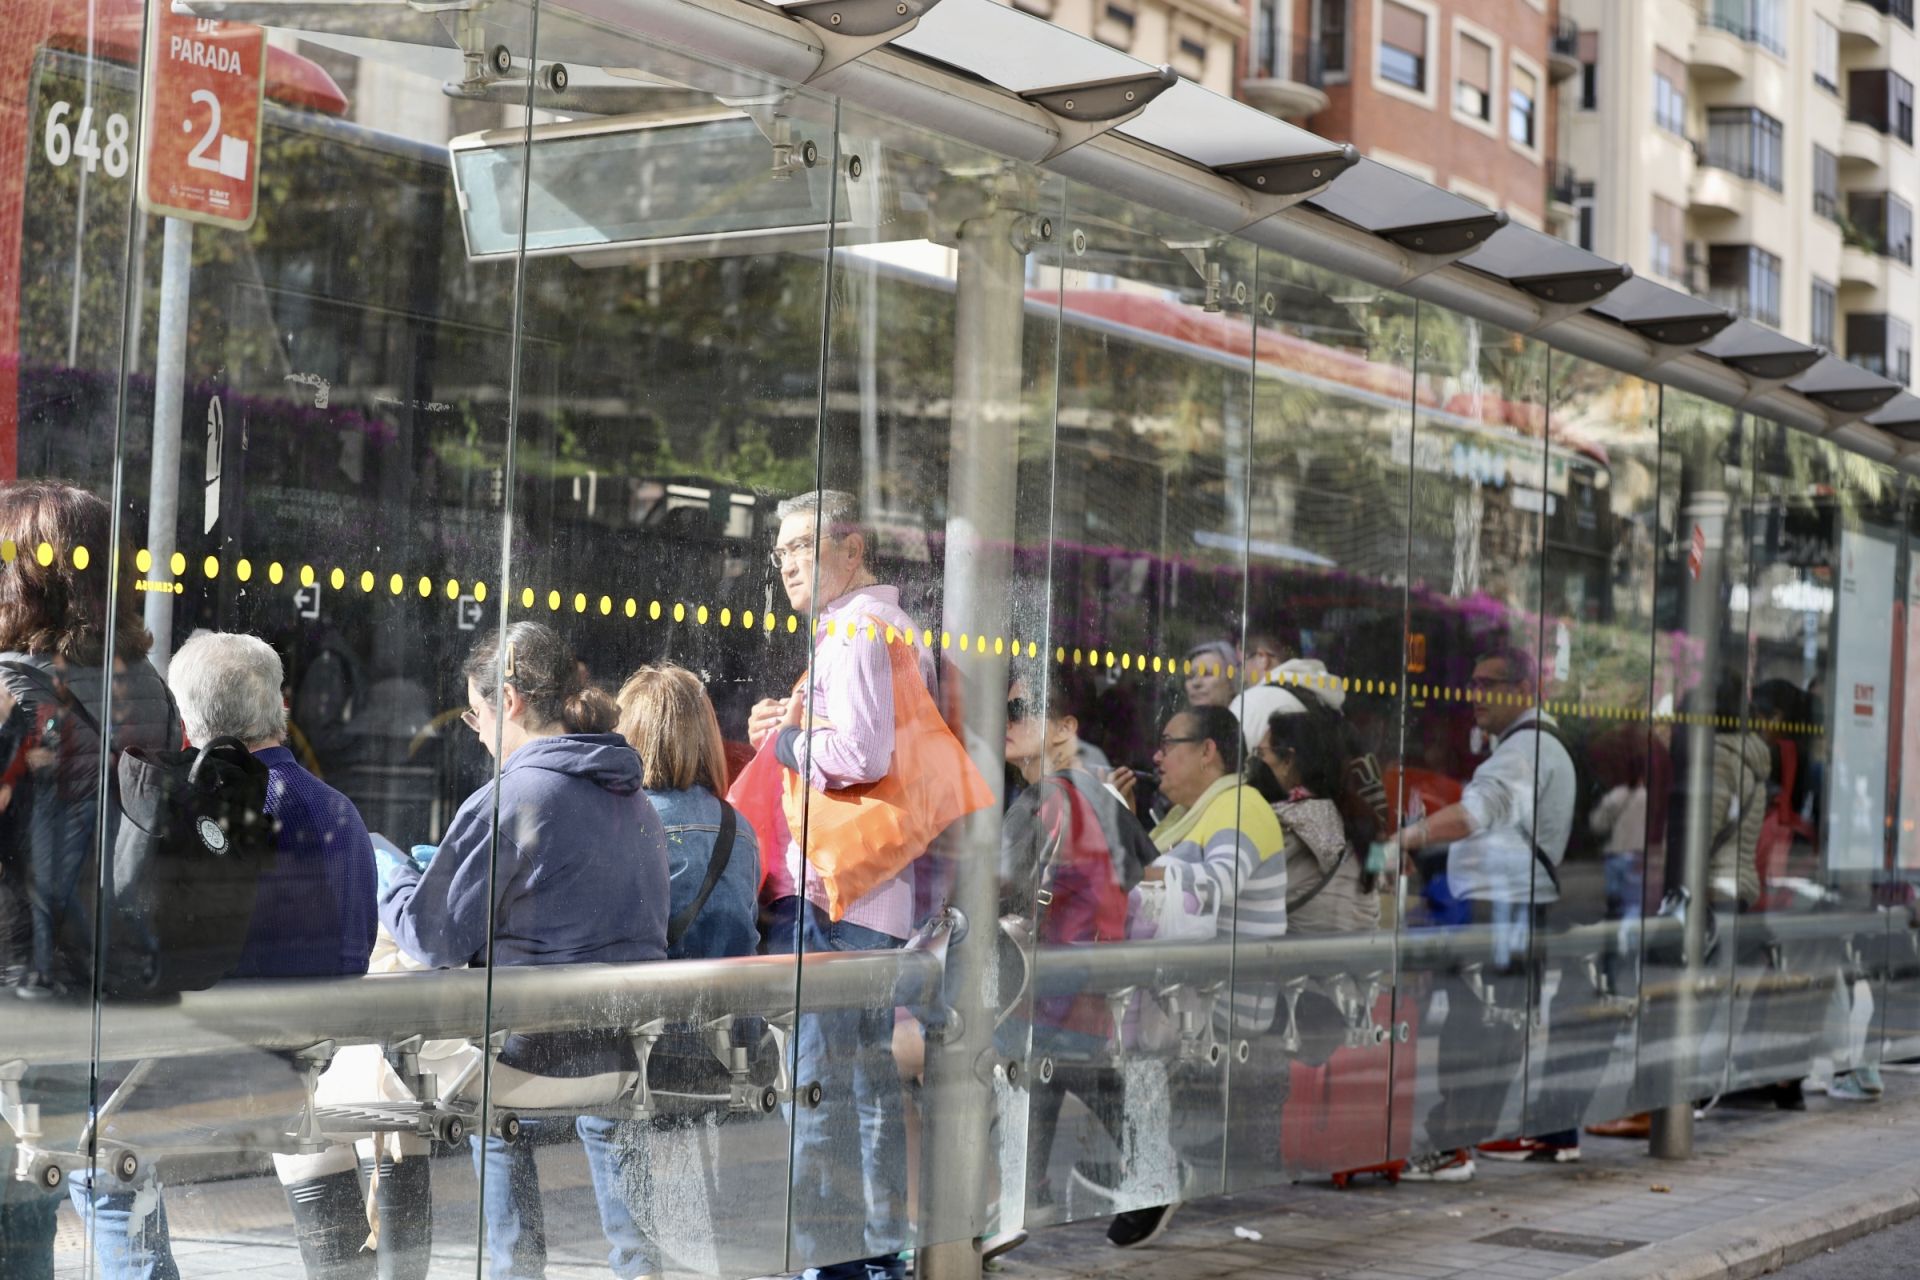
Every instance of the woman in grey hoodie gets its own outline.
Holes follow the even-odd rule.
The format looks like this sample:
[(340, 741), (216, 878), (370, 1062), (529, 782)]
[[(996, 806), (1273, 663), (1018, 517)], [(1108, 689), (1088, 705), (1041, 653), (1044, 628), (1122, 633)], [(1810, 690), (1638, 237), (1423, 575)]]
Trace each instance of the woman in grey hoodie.
[[(664, 959), (669, 895), (668, 850), (663, 826), (644, 792), (640, 757), (614, 729), (618, 709), (607, 694), (584, 683), (567, 642), (543, 624), (522, 621), (507, 628), (504, 645), (483, 640), (467, 662), (469, 710), (463, 718), (500, 762), (498, 777), (464, 802), (426, 867), (382, 853), (380, 917), (403, 951), (432, 966), (451, 967), (490, 962), (496, 965), (623, 963)], [(496, 1106), (584, 1107), (611, 1101), (633, 1085), (638, 1066), (626, 1037), (611, 1029), (510, 1036), (491, 1074), (489, 1094)], [(546, 1251), (532, 1143), (474, 1138), (476, 1161), (484, 1167), (484, 1212), (493, 1280), (537, 1280), (544, 1275)], [(626, 1280), (659, 1271), (657, 1248), (639, 1229), (625, 1194), (635, 1147), (617, 1139), (615, 1120), (583, 1114), (574, 1122), (588, 1160), (614, 1273)]]

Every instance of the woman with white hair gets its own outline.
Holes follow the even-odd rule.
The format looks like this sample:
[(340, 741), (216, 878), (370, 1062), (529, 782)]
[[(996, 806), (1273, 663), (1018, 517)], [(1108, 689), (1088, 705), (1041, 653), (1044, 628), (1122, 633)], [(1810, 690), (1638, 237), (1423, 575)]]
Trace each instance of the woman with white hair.
[[(247, 940), (232, 978), (364, 975), (377, 930), (373, 849), (367, 829), (353, 802), (303, 768), (284, 744), (287, 730), (281, 658), (265, 640), (246, 634), (202, 632), (189, 639), (172, 658), (167, 675), (189, 743), (197, 749), (222, 736), (238, 739), (269, 771), (266, 811), (275, 819), (277, 859), (260, 878)], [(356, 1155), (351, 1145), (336, 1145), (316, 1154), (273, 1157), (290, 1208), (308, 1280), (368, 1280), (424, 1274), (427, 1224), (418, 1197), (427, 1162), (414, 1160), (404, 1176), (390, 1171), (380, 1183), (378, 1199), (384, 1210), (408, 1202), (410, 1212), (388, 1212), (379, 1255), (361, 1247), (369, 1232)], [(345, 1053), (322, 1083), (349, 1070)]]

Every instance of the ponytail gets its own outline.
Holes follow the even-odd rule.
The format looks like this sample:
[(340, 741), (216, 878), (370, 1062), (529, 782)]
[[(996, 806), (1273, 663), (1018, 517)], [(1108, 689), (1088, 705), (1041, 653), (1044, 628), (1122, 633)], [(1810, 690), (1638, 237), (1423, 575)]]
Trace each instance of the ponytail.
[(468, 659), (463, 672), (491, 703), (504, 683), (513, 685), (527, 702), (529, 723), (535, 726), (558, 725), (566, 733), (606, 733), (615, 730), (619, 709), (609, 694), (586, 681), (566, 640), (554, 629), (538, 622), (519, 622), (507, 627), (504, 651), (495, 636), (481, 640)]

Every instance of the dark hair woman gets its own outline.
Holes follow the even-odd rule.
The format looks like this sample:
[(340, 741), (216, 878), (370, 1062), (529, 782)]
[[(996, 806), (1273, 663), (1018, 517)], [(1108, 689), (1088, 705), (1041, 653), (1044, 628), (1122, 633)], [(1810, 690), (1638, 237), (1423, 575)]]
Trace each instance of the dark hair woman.
[(1340, 715), (1305, 690), (1285, 690), (1294, 706), (1274, 711), (1256, 748), (1256, 762), (1250, 769), (1250, 782), (1270, 801), (1286, 835), (1289, 931), (1298, 935), (1370, 931), (1379, 926), (1378, 877), (1365, 869), (1366, 852), (1377, 831), (1369, 807), (1353, 794), (1349, 765), (1355, 754), (1348, 727)]
[[(428, 964), (446, 968), (484, 962), (502, 966), (653, 961), (665, 958), (669, 895), (668, 848), (663, 826), (642, 788), (642, 764), (632, 745), (613, 731), (618, 710), (610, 696), (587, 683), (566, 640), (544, 624), (523, 621), (480, 643), (466, 664), (469, 708), (463, 719), (499, 762), (498, 776), (463, 803), (427, 866), (381, 854), (380, 916), (402, 950)], [(608, 1103), (634, 1086), (638, 1065), (625, 1035), (591, 1030), (509, 1037), (491, 1074), (488, 1097), (496, 1107), (585, 1108)], [(532, 1143), (474, 1139), (485, 1169), (484, 1219), (494, 1274), (542, 1274), (545, 1250)], [(581, 1114), (574, 1123), (588, 1159), (616, 1272), (633, 1275), (659, 1270), (657, 1252), (625, 1207), (632, 1152), (616, 1143), (613, 1119)], [(459, 1062), (435, 1068), (442, 1077), (461, 1072)]]
[[(116, 804), (104, 807), (105, 832), (100, 831), (101, 725), (109, 726), (110, 769), (127, 748), (162, 750), (179, 746), (181, 731), (159, 674), (145, 657), (154, 642), (141, 621), (141, 596), (135, 591), (132, 548), (114, 549), (111, 509), (97, 495), (69, 483), (41, 480), (0, 485), (0, 805), (7, 828), (0, 840), (0, 859), (16, 863), (0, 869), (0, 978), (23, 998), (42, 999), (64, 990), (84, 997), (93, 987), (95, 849), (111, 846), (121, 817)], [(93, 1187), (84, 1172), (70, 1182), (74, 1204), (90, 1224), (100, 1275), (177, 1276), (167, 1243), (163, 1210), (132, 1217), (133, 1191)], [(52, 1257), (54, 1200), (40, 1199), (13, 1215), (0, 1242), (0, 1258)], [(8, 885), (20, 885), (25, 900), (11, 895)], [(76, 1096), (87, 1095), (83, 1068)]]
[(88, 854), (95, 846), (100, 744), (96, 726), (111, 721), (114, 758), (128, 747), (177, 747), (180, 737), (160, 676), (145, 658), (153, 639), (142, 624), (130, 553), (114, 554), (111, 511), (92, 492), (55, 481), (32, 481), (0, 487), (0, 712), (6, 719), (0, 738), (8, 764), (0, 805), (7, 813), (27, 904), (24, 914), (0, 900), (0, 943), (7, 945), (6, 968), (22, 996), (44, 996), (59, 988), (91, 989), (92, 906), (78, 900)]

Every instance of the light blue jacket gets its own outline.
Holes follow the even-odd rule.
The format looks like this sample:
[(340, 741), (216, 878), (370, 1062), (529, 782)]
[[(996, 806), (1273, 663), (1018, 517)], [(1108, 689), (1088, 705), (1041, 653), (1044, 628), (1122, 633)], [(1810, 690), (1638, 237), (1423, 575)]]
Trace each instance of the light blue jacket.
[[(725, 872), (678, 944), (668, 947), (668, 959), (720, 958), (755, 954), (759, 944), (757, 922), (760, 855), (752, 827), (736, 819), (734, 842)], [(647, 795), (666, 830), (671, 891), (670, 917), (676, 917), (688, 907), (704, 882), (719, 833), (720, 801), (707, 789), (698, 785), (684, 790), (647, 790)]]

